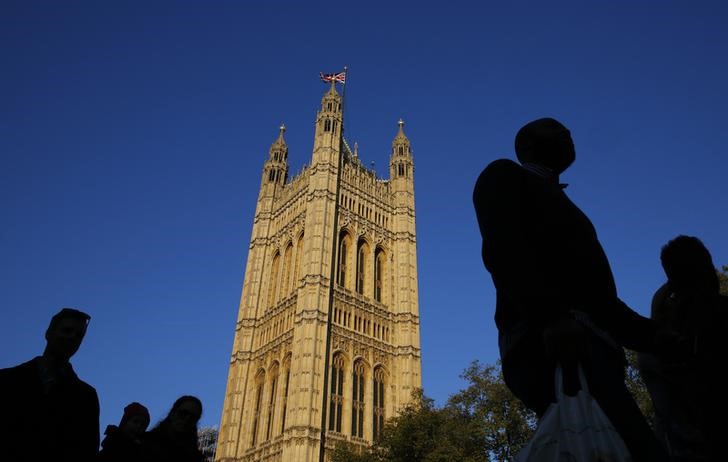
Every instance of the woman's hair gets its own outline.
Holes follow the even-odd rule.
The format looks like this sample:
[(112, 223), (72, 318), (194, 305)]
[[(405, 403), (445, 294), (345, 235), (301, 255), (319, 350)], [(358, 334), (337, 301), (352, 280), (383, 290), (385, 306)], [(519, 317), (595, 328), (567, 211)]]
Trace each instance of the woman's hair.
[[(165, 418), (157, 424), (153, 430), (160, 430), (164, 431), (168, 430), (171, 425), (171, 419), (173, 415), (178, 409), (180, 406), (186, 402), (192, 402), (196, 403), (202, 413), (202, 403), (200, 399), (194, 396), (188, 395), (184, 395), (176, 400)], [(177, 440), (181, 445), (196, 449), (198, 437), (197, 432), (197, 421), (192, 430), (183, 434), (178, 434)]]
[(708, 287), (715, 292), (719, 292), (719, 280), (709, 251), (697, 237), (681, 235), (668, 242), (661, 250), (661, 262), (671, 284), (681, 288), (693, 287), (697, 286)]
[(175, 401), (165, 420), (169, 418), (173, 411), (176, 411), (184, 402), (191, 401), (196, 403), (199, 407), (202, 412), (203, 407), (200, 399), (194, 396), (190, 395), (184, 395)]

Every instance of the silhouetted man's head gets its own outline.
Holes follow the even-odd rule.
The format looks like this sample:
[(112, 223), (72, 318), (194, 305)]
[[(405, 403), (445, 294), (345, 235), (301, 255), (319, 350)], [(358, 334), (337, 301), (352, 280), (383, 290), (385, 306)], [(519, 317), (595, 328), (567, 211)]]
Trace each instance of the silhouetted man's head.
[(701, 241), (695, 237), (681, 235), (670, 241), (662, 248), (660, 258), (671, 288), (678, 293), (684, 291), (700, 291), (719, 292), (719, 280), (710, 253)]
[(534, 163), (548, 168), (559, 174), (566, 170), (575, 160), (575, 150), (569, 130), (562, 124), (553, 118), (543, 118), (532, 121), (521, 128), (518, 132), (515, 139), (515, 149), (518, 160), (522, 163)]
[(69, 308), (64, 308), (55, 315), (54, 315), (45, 334), (45, 338), (47, 342), (46, 348), (44, 354), (60, 360), (68, 361), (77, 351), (85, 335), (87, 326), (90, 319), (89, 315), (80, 311)]

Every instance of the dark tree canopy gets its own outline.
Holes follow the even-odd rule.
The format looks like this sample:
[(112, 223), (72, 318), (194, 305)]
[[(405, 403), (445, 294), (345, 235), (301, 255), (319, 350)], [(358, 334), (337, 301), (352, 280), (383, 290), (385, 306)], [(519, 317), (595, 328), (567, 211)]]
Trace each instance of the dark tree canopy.
[(466, 462), (509, 461), (529, 439), (535, 426), (535, 417), (507, 389), (497, 366), (484, 366), (476, 361), (471, 364), (462, 375), (469, 383), (468, 387), (452, 396), (442, 408), (436, 407), (433, 400), (427, 397), (419, 390), (414, 394), (411, 403), (404, 407), (399, 415), (387, 421), (380, 437), (372, 447), (363, 449), (352, 445), (343, 444), (337, 447), (332, 456), (332, 462), (407, 462), (411, 461), (434, 462), (449, 462), (455, 460)]

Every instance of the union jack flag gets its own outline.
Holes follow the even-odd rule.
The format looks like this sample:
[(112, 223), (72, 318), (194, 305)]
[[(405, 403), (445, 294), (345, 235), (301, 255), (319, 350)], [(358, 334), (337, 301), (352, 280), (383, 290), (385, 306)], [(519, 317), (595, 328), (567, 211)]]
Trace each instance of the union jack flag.
[(344, 72), (326, 74), (320, 71), (320, 77), (323, 82), (333, 82), (331, 81), (338, 82), (344, 84), (346, 77), (346, 71), (342, 71)]

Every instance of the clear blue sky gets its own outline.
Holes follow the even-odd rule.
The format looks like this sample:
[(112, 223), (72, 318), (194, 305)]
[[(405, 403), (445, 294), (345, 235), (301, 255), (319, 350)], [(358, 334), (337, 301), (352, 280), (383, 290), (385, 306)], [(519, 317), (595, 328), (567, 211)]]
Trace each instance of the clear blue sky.
[(728, 3), (719, 1), (505, 2), (332, 2), (144, 1), (5, 1), (0, 2), (0, 295), (0, 368), (17, 364), (43, 352), (43, 334), (50, 316), (64, 306), (79, 307), (93, 316), (86, 339), (73, 363), (80, 376), (97, 388), (102, 404), (101, 426), (118, 421), (124, 405), (134, 400), (147, 404), (156, 422), (180, 394), (196, 394), (205, 402), (204, 425), (219, 424), (240, 292), (262, 166), (281, 122), (285, 122), (292, 173), (310, 161), (315, 113), (326, 86), (318, 80), (318, 72), (335, 72), (348, 65), (346, 138), (358, 142), (360, 156), (384, 176), (399, 117), (414, 149), (424, 391), (441, 403), (464, 385), (458, 375), (473, 359), (495, 363), (494, 290), (479, 257), (480, 240), (471, 203), (471, 189), (480, 170), (494, 158), (513, 157), (512, 140), (517, 129), (531, 119), (552, 115), (572, 129), (578, 160), (565, 176), (569, 195), (592, 219), (611, 262), (622, 299), (646, 315), (651, 295), (664, 279), (659, 263), (660, 246), (680, 233), (700, 236), (712, 252), (717, 265), (728, 264), (727, 174), (728, 123)]

